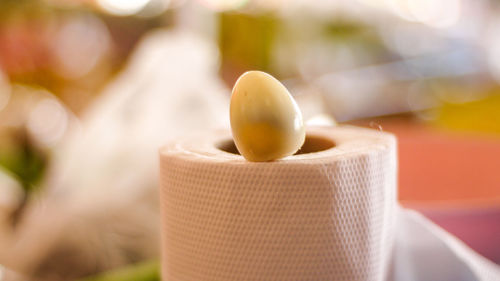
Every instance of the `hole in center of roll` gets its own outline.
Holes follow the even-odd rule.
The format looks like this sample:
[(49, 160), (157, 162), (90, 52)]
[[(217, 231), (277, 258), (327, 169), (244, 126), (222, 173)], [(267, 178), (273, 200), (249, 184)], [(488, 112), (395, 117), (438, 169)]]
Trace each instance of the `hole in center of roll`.
[[(306, 135), (306, 137), (303, 145), (294, 155), (304, 154), (318, 152), (326, 150), (334, 147), (335, 143), (329, 139), (324, 138), (319, 136), (310, 135)], [(234, 154), (240, 155), (235, 144), (233, 140), (225, 140), (216, 145), (217, 148), (223, 151)]]

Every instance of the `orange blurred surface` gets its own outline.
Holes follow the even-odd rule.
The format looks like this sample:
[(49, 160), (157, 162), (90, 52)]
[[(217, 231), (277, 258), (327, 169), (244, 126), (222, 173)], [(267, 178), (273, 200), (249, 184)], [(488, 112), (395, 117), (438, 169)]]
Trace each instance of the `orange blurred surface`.
[(367, 122), (362, 121), (354, 122), (358, 125), (381, 128), (385, 131), (394, 133), (398, 137), (399, 169), (399, 199), (406, 205), (412, 205), (469, 206), (482, 206), (487, 205), (500, 206), (500, 137), (494, 136), (480, 136), (439, 130), (431, 126), (400, 119), (390, 118)]

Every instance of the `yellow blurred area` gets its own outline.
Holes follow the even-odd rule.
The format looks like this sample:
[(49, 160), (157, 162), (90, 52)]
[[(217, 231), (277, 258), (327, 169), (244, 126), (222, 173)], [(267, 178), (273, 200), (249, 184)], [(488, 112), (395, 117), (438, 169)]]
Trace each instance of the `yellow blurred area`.
[(500, 92), (497, 90), (486, 98), (476, 101), (457, 104), (450, 103), (446, 103), (438, 109), (439, 112), (438, 117), (435, 121), (436, 125), (455, 130), (471, 132), (500, 134)]

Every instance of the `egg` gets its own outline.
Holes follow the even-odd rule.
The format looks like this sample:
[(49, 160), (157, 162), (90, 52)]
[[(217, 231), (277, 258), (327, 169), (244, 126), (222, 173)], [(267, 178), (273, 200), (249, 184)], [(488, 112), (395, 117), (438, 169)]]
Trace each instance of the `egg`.
[(239, 153), (249, 161), (256, 162), (271, 161), (291, 155), (298, 151), (304, 142), (305, 138), (305, 130), (301, 111), (286, 87), (274, 77), (264, 72), (258, 71), (248, 71), (239, 77), (233, 88), (230, 103), (230, 120), (233, 138)]

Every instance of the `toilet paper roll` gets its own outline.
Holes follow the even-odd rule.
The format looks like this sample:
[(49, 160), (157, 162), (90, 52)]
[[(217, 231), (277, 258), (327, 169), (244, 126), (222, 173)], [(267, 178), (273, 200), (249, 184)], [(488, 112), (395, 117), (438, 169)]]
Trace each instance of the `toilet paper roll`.
[(274, 162), (252, 163), (237, 154), (229, 131), (216, 131), (179, 140), (160, 149), (161, 185), (163, 280), (172, 281), (299, 280), (384, 280), (391, 256), (396, 209), (396, 139), (390, 134), (368, 129), (352, 127), (309, 128), (303, 149), (297, 154)]

